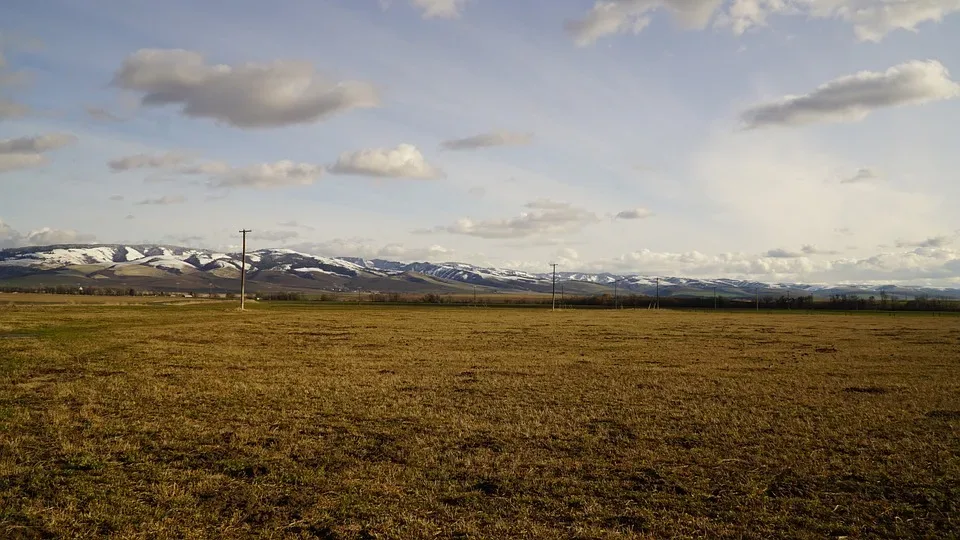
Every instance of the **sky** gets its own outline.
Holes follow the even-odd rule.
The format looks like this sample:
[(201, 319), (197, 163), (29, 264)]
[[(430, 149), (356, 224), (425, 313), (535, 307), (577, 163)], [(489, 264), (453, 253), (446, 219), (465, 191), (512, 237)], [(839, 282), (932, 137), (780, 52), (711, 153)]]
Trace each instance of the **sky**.
[(161, 243), (225, 250), (238, 248), (240, 228), (250, 229), (248, 248), (288, 248), (313, 254), (411, 261), (455, 261), (543, 272), (556, 262), (561, 270), (831, 283), (902, 283), (960, 287), (960, 153), (960, 0), (277, 0), (167, 0), (7, 0), (0, 5), (0, 248), (63, 243)]

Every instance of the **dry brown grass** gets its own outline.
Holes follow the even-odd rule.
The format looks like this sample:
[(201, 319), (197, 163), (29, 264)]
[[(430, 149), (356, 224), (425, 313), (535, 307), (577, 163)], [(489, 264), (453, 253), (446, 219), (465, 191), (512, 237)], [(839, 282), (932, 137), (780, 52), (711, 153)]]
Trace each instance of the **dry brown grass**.
[(926, 536), (950, 537), (960, 524), (960, 317), (937, 317), (670, 313), (665, 311), (567, 311), (272, 305), (259, 304), (246, 313), (212, 303), (182, 306), (0, 306), (0, 537), (283, 537), (360, 538), (480, 537), (595, 538), (687, 536), (732, 537)]

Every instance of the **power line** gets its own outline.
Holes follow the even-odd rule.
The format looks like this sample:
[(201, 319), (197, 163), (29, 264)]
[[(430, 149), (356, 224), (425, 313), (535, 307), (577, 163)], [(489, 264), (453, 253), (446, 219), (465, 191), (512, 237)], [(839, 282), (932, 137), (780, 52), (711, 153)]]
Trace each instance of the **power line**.
[(244, 310), (245, 298), (245, 263), (246, 241), (246, 234), (253, 231), (249, 230), (243, 229), (239, 231), (242, 235), (242, 247), (241, 270), (240, 311)]

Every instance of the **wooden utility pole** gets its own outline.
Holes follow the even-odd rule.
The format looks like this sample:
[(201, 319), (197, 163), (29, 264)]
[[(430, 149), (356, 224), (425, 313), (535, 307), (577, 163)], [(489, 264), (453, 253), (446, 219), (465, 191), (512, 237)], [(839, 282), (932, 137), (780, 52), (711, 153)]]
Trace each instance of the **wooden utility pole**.
[(659, 309), (659, 282), (660, 278), (658, 276), (656, 279), (656, 298), (655, 309)]
[(756, 300), (756, 311), (759, 311), (759, 288), (755, 288)]
[(557, 263), (551, 263), (552, 269), (552, 310), (556, 310), (556, 271)]
[(241, 312), (245, 307), (245, 263), (246, 241), (246, 234), (253, 231), (244, 229), (239, 231), (242, 235), (242, 246), (241, 269), (240, 308)]
[(715, 286), (713, 287), (714, 297), (714, 308), (715, 310), (719, 307), (718, 306), (717, 287)]

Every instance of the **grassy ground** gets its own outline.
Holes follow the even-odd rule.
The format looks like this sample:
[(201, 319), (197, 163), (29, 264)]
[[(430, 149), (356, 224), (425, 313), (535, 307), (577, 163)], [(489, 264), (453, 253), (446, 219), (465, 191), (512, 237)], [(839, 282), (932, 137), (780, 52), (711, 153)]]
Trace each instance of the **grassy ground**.
[(0, 537), (291, 537), (358, 538), (480, 537), (595, 538), (687, 536), (729, 537), (956, 536), (960, 519), (960, 318), (896, 317), (634, 311), (565, 311), (351, 307), (318, 309), (259, 303), (243, 314), (223, 302), (182, 305), (65, 306), (0, 304)]

